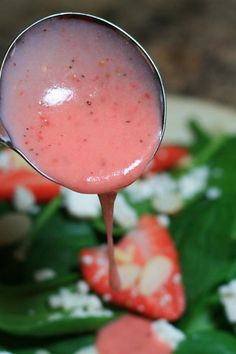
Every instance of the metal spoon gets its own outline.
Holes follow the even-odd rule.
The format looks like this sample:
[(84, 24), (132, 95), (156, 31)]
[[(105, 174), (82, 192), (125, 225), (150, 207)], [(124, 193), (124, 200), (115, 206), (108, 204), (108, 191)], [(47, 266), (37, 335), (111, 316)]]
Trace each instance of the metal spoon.
[[(161, 77), (159, 72), (157, 68), (152, 60), (148, 54), (137, 41), (119, 27), (101, 18), (94, 16), (86, 14), (71, 12), (61, 13), (52, 15), (39, 20), (34, 23), (21, 32), (14, 40), (7, 51), (2, 63), (0, 71), (0, 105), (1, 103), (1, 98), (4, 94), (4, 91), (2, 89), (1, 81), (5, 66), (17, 45), (24, 37), (27, 33), (33, 31), (40, 23), (49, 21), (52, 19), (66, 19), (68, 20), (73, 19), (81, 20), (93, 23), (97, 23), (107, 27), (113, 31), (117, 31), (127, 42), (127, 40), (140, 51), (141, 51), (145, 58), (149, 64), (157, 82), (159, 86), (160, 98), (159, 96), (162, 117), (160, 137), (160, 142), (161, 142), (164, 132), (166, 117), (166, 103), (164, 90)], [(18, 153), (30, 164), (40, 173), (51, 180), (58, 182), (51, 176), (49, 176), (44, 173), (25, 156), (24, 157), (24, 153), (14, 146), (14, 143), (11, 137), (3, 123), (1, 116), (0, 119), (0, 143), (6, 145), (14, 150)]]

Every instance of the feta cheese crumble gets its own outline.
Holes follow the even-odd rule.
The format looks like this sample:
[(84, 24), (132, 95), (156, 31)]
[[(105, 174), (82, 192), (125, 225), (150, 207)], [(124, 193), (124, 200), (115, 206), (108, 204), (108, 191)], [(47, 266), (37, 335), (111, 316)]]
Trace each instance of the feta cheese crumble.
[(7, 171), (11, 165), (11, 161), (12, 159), (11, 155), (8, 150), (4, 150), (0, 152), (0, 170)]
[(155, 210), (162, 213), (174, 214), (181, 210), (183, 206), (183, 200), (179, 194), (178, 192), (173, 192), (169, 193), (167, 192), (166, 194), (160, 195), (155, 196), (152, 200), (152, 205)]
[(182, 341), (186, 338), (184, 333), (178, 329), (176, 328), (165, 320), (159, 320), (152, 322), (152, 330), (157, 334), (158, 338), (169, 345), (171, 349), (175, 350)]
[(38, 208), (36, 204), (36, 200), (34, 194), (28, 189), (22, 186), (17, 186), (13, 197), (13, 204), (15, 209), (20, 212), (30, 212), (34, 213), (38, 211)]
[(230, 323), (236, 323), (236, 280), (232, 280), (232, 281), (225, 285), (220, 286), (219, 289), (220, 300), (224, 308), (226, 315), (227, 318)]
[(89, 218), (93, 218), (99, 216), (101, 212), (101, 209), (99, 201), (97, 196), (92, 194), (81, 194), (70, 190), (66, 188), (61, 188), (61, 192), (63, 196), (63, 204), (69, 214), (75, 217), (84, 218), (82, 217)]
[(51, 353), (47, 350), (41, 349), (40, 350), (36, 350), (35, 353), (36, 354), (49, 354)]
[(81, 293), (65, 288), (61, 288), (58, 293), (50, 296), (48, 300), (49, 301), (49, 305), (52, 309), (57, 310), (61, 309), (67, 311), (68, 315), (74, 318), (79, 317), (83, 318), (91, 316), (92, 317), (105, 316), (109, 317), (113, 315), (112, 311), (105, 309), (99, 297), (94, 294), (85, 293)]
[(53, 269), (47, 268), (43, 268), (45, 269), (40, 269), (34, 272), (33, 276), (35, 281), (37, 282), (41, 282), (46, 281), (52, 279), (56, 277), (56, 273)]
[(220, 198), (222, 194), (222, 191), (217, 187), (211, 186), (213, 187), (208, 188), (208, 190), (206, 192), (206, 198), (210, 200), (214, 200)]
[(87, 346), (89, 347), (85, 347), (80, 349), (73, 354), (100, 354), (97, 351), (95, 346)]
[(170, 219), (168, 215), (164, 214), (159, 214), (157, 218), (161, 225), (165, 227), (168, 227), (170, 224)]
[(114, 213), (114, 219), (117, 224), (125, 228), (130, 228), (135, 227), (138, 221), (138, 218), (136, 212), (126, 201), (124, 197), (120, 194), (118, 194), (115, 202)]
[(88, 283), (82, 280), (80, 280), (76, 285), (78, 293), (81, 294), (83, 294), (84, 295), (89, 293), (89, 287)]
[(181, 196), (185, 199), (190, 199), (200, 192), (205, 189), (207, 184), (208, 178), (210, 174), (210, 170), (208, 166), (200, 166), (194, 168), (188, 173), (182, 176), (178, 182), (179, 191)]

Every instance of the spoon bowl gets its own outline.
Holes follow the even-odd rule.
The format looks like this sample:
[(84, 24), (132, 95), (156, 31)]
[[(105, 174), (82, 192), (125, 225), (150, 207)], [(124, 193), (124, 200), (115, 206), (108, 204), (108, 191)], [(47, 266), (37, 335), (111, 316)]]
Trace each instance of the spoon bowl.
[[(70, 21), (74, 25), (75, 21), (82, 24), (88, 28), (88, 38), (90, 35), (89, 30), (91, 26), (98, 26), (98, 32), (101, 27), (106, 33), (108, 40), (110, 35), (119, 40), (123, 48), (119, 47), (124, 51), (123, 57), (126, 54), (124, 48), (127, 48), (127, 52), (133, 53), (135, 63), (134, 66), (141, 65), (145, 66), (145, 74), (142, 76), (148, 75), (151, 79), (155, 86), (155, 101), (159, 107), (160, 115), (160, 126), (158, 132), (158, 140), (156, 137), (155, 148), (152, 147), (153, 151), (149, 153), (149, 158), (145, 157), (145, 165), (151, 159), (158, 148), (162, 139), (164, 131), (166, 118), (166, 103), (164, 90), (161, 77), (158, 70), (150, 57), (137, 41), (124, 31), (115, 25), (101, 18), (86, 14), (70, 12), (68, 13), (61, 13), (52, 15), (39, 20), (28, 27), (17, 36), (10, 46), (4, 58), (1, 66), (0, 75), (0, 142), (8, 146), (13, 149), (18, 153), (40, 173), (51, 180), (55, 182), (75, 190), (87, 193), (90, 192), (90, 188), (79, 186), (77, 188), (76, 182), (69, 184), (62, 179), (57, 177), (60, 175), (53, 173), (56, 171), (57, 167), (50, 169), (45, 168), (42, 162), (39, 163), (37, 158), (32, 156), (24, 146), (24, 149), (17, 139), (19, 130), (21, 135), (23, 134), (20, 128), (15, 129), (15, 124), (19, 124), (22, 118), (21, 115), (21, 109), (17, 108), (15, 112), (16, 117), (13, 120), (11, 111), (6, 108), (5, 98), (14, 87), (17, 86), (18, 96), (24, 95), (24, 91), (21, 87), (21, 81), (28, 80), (27, 75), (23, 77), (19, 75), (19, 79), (15, 86), (9, 83), (10, 80), (7, 80), (7, 75), (9, 75), (9, 65), (17, 65), (13, 62), (13, 58), (16, 57), (23, 43), (26, 42), (25, 47), (29, 41), (36, 38), (35, 45), (35, 51), (41, 51), (37, 46), (37, 35), (38, 31), (45, 31), (45, 36), (48, 36), (47, 32), (47, 28), (52, 29), (50, 26), (60, 26), (60, 22), (69, 23)], [(63, 105), (69, 105), (69, 101), (73, 101), (74, 97), (78, 100), (80, 99), (80, 89), (77, 91), (70, 89), (64, 77), (60, 85), (56, 82), (52, 84), (53, 80), (50, 79), (52, 85), (45, 91), (44, 89), (44, 94), (39, 101), (39, 108), (37, 108), (37, 114), (42, 115), (43, 124), (47, 125), (48, 121), (48, 117), (44, 119), (45, 111), (53, 108), (59, 116)], [(135, 158), (134, 163), (127, 162), (124, 169), (119, 168), (114, 168), (114, 172), (107, 171), (106, 174), (101, 176), (96, 174), (94, 177), (92, 171), (90, 177), (85, 177), (87, 185), (92, 182), (96, 185), (94, 189), (91, 190), (92, 194), (96, 190), (98, 183), (102, 180), (106, 181), (120, 174), (128, 175), (131, 170), (135, 170), (138, 164), (139, 159)], [(104, 86), (104, 82), (99, 82), (94, 90), (91, 84), (92, 80), (90, 77), (90, 81), (87, 85), (90, 87), (87, 93), (89, 98), (85, 102), (90, 110), (88, 114), (94, 114), (90, 107), (93, 103), (93, 98), (96, 105), (95, 96), (99, 96), (98, 87)], [(50, 51), (53, 53), (54, 48), (50, 49), (50, 42), (47, 43), (47, 40), (43, 39), (43, 43), (47, 48), (47, 54), (44, 47), (42, 51), (46, 53), (45, 56), (50, 61)], [(67, 45), (66, 43), (72, 40), (69, 33), (68, 38), (63, 40), (63, 29), (61, 33), (61, 48)], [(115, 112), (115, 105), (125, 106), (125, 103), (129, 103), (126, 97), (123, 104), (119, 99), (113, 101), (114, 108), (112, 112)], [(108, 63), (103, 63), (103, 59), (98, 63), (102, 68), (104, 75), (109, 80), (111, 75), (110, 72), (104, 72), (103, 67)], [(125, 80), (126, 72), (119, 72), (118, 66), (116, 66), (116, 79), (118, 84), (120, 84), (121, 77), (118, 81), (117, 77), (123, 75)], [(86, 55), (87, 45), (82, 37), (81, 42), (83, 45), (83, 51), (81, 52), (81, 56)], [(32, 75), (31, 80), (35, 86), (32, 85), (32, 90), (41, 85), (37, 81), (37, 74), (35, 80)], [(77, 74), (73, 75), (75, 80), (78, 79), (78, 84), (82, 85), (83, 75), (82, 75), (78, 78)], [(70, 165), (68, 157), (64, 156), (64, 166)], [(33, 59), (30, 57), (25, 56), (24, 64), (26, 60), (30, 64)], [(135, 179), (133, 177), (125, 181), (126, 185), (130, 183)], [(82, 35), (78, 31), (78, 38), (87, 35), (85, 30)], [(44, 74), (44, 69), (46, 76), (47, 67), (42, 67), (42, 78)], [(36, 139), (36, 135), (32, 133), (30, 139)], [(66, 146), (66, 138), (62, 137), (63, 144)], [(116, 182), (118, 189), (123, 187), (121, 184)], [(114, 46), (114, 50), (119, 56), (119, 51)], [(106, 46), (105, 40), (101, 40), (102, 45)], [(10, 77), (13, 83), (14, 81), (14, 74)], [(51, 142), (47, 139), (47, 146), (51, 145)], [(72, 63), (66, 70), (72, 69)], [(41, 133), (40, 132), (37, 137), (40, 141)], [(132, 76), (132, 65), (129, 69)], [(77, 108), (83, 110), (85, 109), (83, 105), (82, 107)], [(141, 114), (140, 111), (140, 107), (136, 114)], [(99, 45), (94, 55), (99, 51)], [(58, 53), (60, 53), (60, 47), (57, 47)], [(115, 60), (115, 54), (110, 61)], [(94, 39), (94, 46), (96, 46), (96, 39)], [(71, 138), (67, 135), (67, 142)], [(22, 71), (17, 62), (19, 69), (16, 70)], [(20, 104), (19, 107), (23, 107), (22, 112), (25, 108)], [(84, 67), (87, 68), (85, 59)], [(30, 108), (29, 98), (27, 103)], [(148, 99), (149, 93), (145, 93)], [(27, 140), (24, 144), (28, 143), (28, 135)], [(53, 140), (52, 145), (56, 146)], [(60, 29), (60, 27), (58, 27), (57, 34)], [(108, 123), (103, 122), (103, 126)], [(52, 160), (56, 160), (55, 155)], [(71, 61), (77, 60), (77, 57)], [(122, 112), (126, 111), (124, 107)], [(103, 192), (103, 190), (99, 190), (98, 192)], [(128, 84), (125, 82), (124, 87)], [(7, 83), (8, 87), (6, 90), (6, 84)], [(112, 189), (113, 185), (108, 188)], [(58, 62), (60, 58), (58, 54)], [(57, 66), (57, 62), (55, 62), (55, 66)], [(14, 70), (13, 66), (10, 70)], [(104, 103), (104, 107), (106, 107), (106, 103)], [(125, 151), (129, 151), (128, 147)], [(88, 58), (88, 61), (93, 59)], [(142, 81), (139, 85), (142, 86)], [(127, 117), (125, 122), (128, 122)], [(58, 70), (56, 74), (58, 77)], [(104, 88), (102, 88), (103, 92), (104, 94)], [(20, 59), (19, 64), (22, 62)], [(133, 76), (137, 75), (136, 72)], [(130, 111), (135, 108), (134, 106)], [(62, 55), (66, 55), (63, 52)], [(133, 84), (134, 87), (137, 84)], [(113, 88), (114, 86), (108, 86)], [(140, 139), (141, 142), (144, 139)], [(137, 56), (137, 61), (135, 56)], [(13, 103), (17, 101), (16, 99)]]

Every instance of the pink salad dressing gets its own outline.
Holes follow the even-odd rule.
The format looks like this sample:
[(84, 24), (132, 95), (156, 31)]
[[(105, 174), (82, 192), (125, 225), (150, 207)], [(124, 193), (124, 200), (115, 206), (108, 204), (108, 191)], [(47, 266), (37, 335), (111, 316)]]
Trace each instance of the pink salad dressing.
[[(160, 141), (162, 108), (160, 102), (160, 87), (154, 70), (141, 51), (116, 30), (111, 29), (102, 23), (94, 23), (82, 17), (75, 18), (72, 16), (67, 18), (49, 18), (39, 23), (24, 34), (11, 51), (5, 64), (1, 80), (1, 96), (0, 117), (15, 149), (19, 151), (40, 171), (58, 183), (78, 192), (100, 194), (107, 226), (112, 224), (107, 219), (112, 218), (112, 213), (106, 211), (113, 197), (107, 199), (107, 194), (119, 190), (136, 180), (142, 173), (155, 152)], [(110, 225), (108, 235), (113, 233)], [(109, 242), (110, 248), (113, 242)]]

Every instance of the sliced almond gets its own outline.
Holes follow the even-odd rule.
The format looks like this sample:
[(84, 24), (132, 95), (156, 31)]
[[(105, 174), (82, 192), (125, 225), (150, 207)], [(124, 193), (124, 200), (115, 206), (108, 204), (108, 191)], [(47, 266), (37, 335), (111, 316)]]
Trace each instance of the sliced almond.
[(5, 214), (0, 217), (0, 246), (1, 246), (9, 245), (15, 242), (19, 241), (24, 238), (30, 229), (31, 225), (31, 221), (30, 218), (26, 215), (18, 213), (12, 212), (8, 212), (10, 213)]
[(121, 288), (123, 289), (127, 289), (133, 286), (137, 279), (139, 275), (140, 271), (140, 267), (136, 265), (132, 264), (128, 264), (126, 265), (122, 265), (118, 266), (118, 270), (121, 282)]
[(115, 259), (117, 262), (124, 263), (130, 263), (132, 261), (134, 254), (134, 248), (131, 244), (124, 249), (121, 249), (116, 247), (115, 250)]
[(172, 262), (168, 257), (162, 256), (157, 256), (152, 258), (149, 262), (147, 262), (141, 274), (140, 278), (139, 289), (141, 294), (147, 296), (151, 295), (161, 288), (161, 287), (168, 279), (171, 274), (173, 266), (172, 267)]

